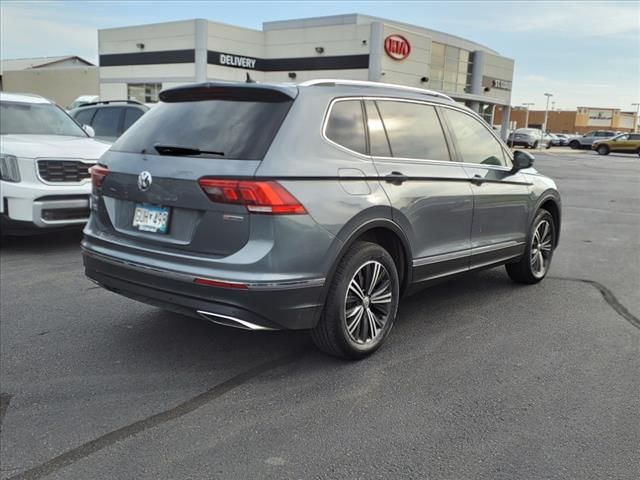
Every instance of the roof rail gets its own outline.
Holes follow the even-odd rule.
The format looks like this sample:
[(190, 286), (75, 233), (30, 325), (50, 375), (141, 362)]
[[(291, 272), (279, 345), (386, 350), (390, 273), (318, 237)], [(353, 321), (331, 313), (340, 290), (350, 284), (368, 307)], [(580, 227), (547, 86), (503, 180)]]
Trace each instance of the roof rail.
[(454, 100), (449, 96), (443, 93), (431, 90), (401, 85), (378, 82), (370, 81), (351, 80), (339, 79), (315, 79), (300, 83), (299, 86), (321, 86), (344, 85), (350, 85), (355, 86), (385, 88), (406, 91), (438, 97), (454, 102)]
[(83, 103), (79, 106), (81, 107), (99, 105), (115, 103), (122, 103), (140, 105), (144, 105), (143, 103), (136, 100), (108, 100), (104, 101), (100, 101)]

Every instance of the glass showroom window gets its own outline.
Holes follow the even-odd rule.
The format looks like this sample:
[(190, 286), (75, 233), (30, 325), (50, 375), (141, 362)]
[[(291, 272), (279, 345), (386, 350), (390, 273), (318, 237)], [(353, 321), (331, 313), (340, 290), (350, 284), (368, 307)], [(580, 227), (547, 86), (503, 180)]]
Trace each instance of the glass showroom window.
[(472, 63), (471, 55), (469, 51), (448, 45), (441, 44), (437, 42), (432, 42), (431, 52), (430, 87), (435, 89), (450, 92), (464, 93), (466, 87), (470, 86)]
[(132, 100), (136, 100), (142, 103), (155, 103), (159, 100), (158, 96), (162, 88), (162, 83), (140, 83), (138, 84), (128, 84), (127, 87), (128, 99)]

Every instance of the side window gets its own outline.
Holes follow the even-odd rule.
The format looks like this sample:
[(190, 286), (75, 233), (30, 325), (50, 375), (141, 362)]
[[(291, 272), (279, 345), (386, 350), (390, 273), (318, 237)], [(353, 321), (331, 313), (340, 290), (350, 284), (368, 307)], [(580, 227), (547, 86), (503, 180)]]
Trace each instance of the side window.
[(133, 108), (126, 108), (125, 111), (124, 121), (122, 133), (123, 133), (145, 113), (142, 110)]
[(628, 139), (631, 140), (640, 140), (640, 134), (630, 134)]
[(446, 113), (447, 118), (455, 137), (458, 151), (461, 156), (464, 163), (470, 163), (486, 165), (505, 166), (506, 162), (502, 146), (480, 121), (467, 114), (457, 111), (449, 109), (443, 109)]
[(365, 103), (365, 107), (367, 118), (367, 123), (369, 136), (370, 150), (370, 154), (374, 156), (385, 157), (390, 157), (391, 153), (387, 136), (385, 129), (374, 101), (368, 100)]
[(347, 100), (335, 102), (332, 106), (327, 124), (325, 133), (328, 138), (339, 145), (360, 153), (366, 154), (366, 146), (364, 122), (361, 101), (359, 100)]
[(400, 158), (439, 160), (450, 160), (449, 152), (440, 121), (433, 106), (415, 103), (382, 100), (376, 102), (380, 112), (389, 140), (392, 156)]
[(114, 108), (108, 107), (104, 108), (98, 109), (94, 118), (92, 127), (94, 128), (96, 136), (101, 137), (118, 137), (118, 132), (120, 117), (122, 110), (121, 108)]
[(87, 109), (79, 111), (74, 117), (77, 122), (81, 125), (91, 125), (91, 122), (96, 109), (91, 108), (93, 109)]

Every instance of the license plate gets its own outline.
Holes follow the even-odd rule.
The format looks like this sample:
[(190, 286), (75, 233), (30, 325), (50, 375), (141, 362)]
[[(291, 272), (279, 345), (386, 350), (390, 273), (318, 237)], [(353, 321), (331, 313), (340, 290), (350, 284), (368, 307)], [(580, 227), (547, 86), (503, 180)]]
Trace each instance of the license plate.
[(170, 209), (167, 207), (158, 206), (146, 204), (137, 204), (135, 208), (133, 219), (133, 227), (134, 227), (141, 231), (156, 233), (167, 233)]

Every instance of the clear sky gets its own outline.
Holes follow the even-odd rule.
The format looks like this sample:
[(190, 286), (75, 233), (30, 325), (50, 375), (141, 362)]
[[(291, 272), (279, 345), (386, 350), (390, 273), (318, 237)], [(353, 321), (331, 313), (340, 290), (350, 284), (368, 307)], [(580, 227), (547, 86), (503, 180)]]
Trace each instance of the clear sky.
[(263, 21), (349, 13), (363, 13), (418, 25), (465, 37), (490, 47), (516, 60), (512, 102), (515, 106), (525, 102), (536, 102), (535, 108), (544, 108), (544, 92), (554, 93), (555, 108), (573, 109), (577, 106), (599, 106), (633, 110), (631, 103), (640, 102), (640, 2), (636, 0), (626, 2), (604, 1), (597, 2), (547, 1), (403, 1), (336, 1), (332, 2), (292, 1), (215, 2), (211, 1), (112, 1), (20, 2), (3, 0), (1, 4), (1, 30), (0, 55), (4, 58), (77, 55), (97, 63), (97, 29), (196, 18), (203, 18), (260, 30)]

